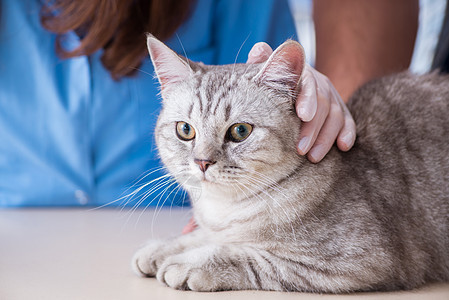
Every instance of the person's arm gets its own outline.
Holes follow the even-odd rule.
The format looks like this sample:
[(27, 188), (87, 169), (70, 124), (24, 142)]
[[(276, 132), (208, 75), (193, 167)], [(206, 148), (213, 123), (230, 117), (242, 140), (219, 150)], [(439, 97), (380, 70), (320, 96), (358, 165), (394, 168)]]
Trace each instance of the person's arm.
[(346, 102), (356, 88), (371, 79), (407, 69), (411, 60), (418, 26), (419, 0), (340, 0), (336, 1), (322, 0), (314, 0), (314, 16), (316, 35), (316, 69), (327, 76)]

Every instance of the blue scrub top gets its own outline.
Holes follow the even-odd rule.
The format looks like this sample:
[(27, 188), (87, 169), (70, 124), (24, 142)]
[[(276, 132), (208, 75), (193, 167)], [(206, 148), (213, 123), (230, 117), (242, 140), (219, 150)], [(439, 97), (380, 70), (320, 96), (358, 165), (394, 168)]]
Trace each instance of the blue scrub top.
[[(100, 62), (101, 51), (93, 55), (62, 60), (55, 54), (55, 35), (42, 28), (39, 18), (40, 0), (0, 0), (0, 206), (6, 207), (25, 206), (78, 206), (83, 205), (98, 206), (109, 203), (117, 205), (129, 200), (128, 206), (136, 204), (159, 180), (146, 187), (137, 195), (113, 202), (131, 191), (163, 174), (163, 172), (148, 172), (160, 166), (153, 136), (153, 131), (160, 107), (157, 82), (152, 75), (154, 71), (149, 59), (145, 60), (136, 76), (114, 81)], [(177, 34), (166, 43), (180, 54), (186, 53), (190, 59), (208, 64), (226, 64), (245, 61), (248, 53), (254, 42), (265, 41), (275, 48), (287, 38), (295, 38), (294, 23), (286, 1), (272, 0), (198, 0), (190, 18), (178, 29)], [(171, 188), (165, 194), (161, 194), (166, 185), (149, 196), (141, 205), (171, 204), (166, 199), (175, 198), (175, 203), (179, 204), (185, 200), (185, 194)], [(75, 47), (79, 42), (78, 36), (72, 32), (67, 35), (65, 47)], [(145, 178), (128, 190), (140, 178), (146, 174)]]

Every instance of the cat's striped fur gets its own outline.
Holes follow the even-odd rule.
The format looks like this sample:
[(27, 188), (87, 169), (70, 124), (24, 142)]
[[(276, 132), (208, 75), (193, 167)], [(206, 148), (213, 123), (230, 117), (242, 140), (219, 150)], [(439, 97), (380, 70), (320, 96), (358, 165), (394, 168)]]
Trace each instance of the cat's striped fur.
[[(135, 271), (144, 276), (154, 276), (172, 288), (202, 291), (254, 289), (286, 291), (335, 292), (410, 289), (428, 282), (449, 280), (449, 79), (435, 75), (417, 76), (402, 74), (378, 80), (365, 86), (354, 95), (349, 105), (358, 127), (356, 144), (350, 152), (343, 153), (334, 148), (320, 164), (313, 164), (296, 154), (295, 150), (301, 124), (294, 111), (294, 102), (304, 62), (303, 50), (297, 42), (289, 41), (280, 46), (265, 64), (255, 65), (206, 66), (182, 59), (155, 38), (149, 35), (148, 44), (155, 69), (162, 86), (163, 106), (156, 130), (157, 143), (161, 158), (172, 175), (190, 192), (195, 218), (199, 226), (194, 232), (171, 240), (151, 242), (136, 254), (133, 264)], [(253, 125), (253, 131), (243, 143), (226, 140), (227, 129), (235, 123), (247, 123)], [(195, 138), (184, 142), (176, 134), (176, 121), (189, 123), (195, 129)], [(213, 162), (204, 173), (195, 162), (195, 158)]]

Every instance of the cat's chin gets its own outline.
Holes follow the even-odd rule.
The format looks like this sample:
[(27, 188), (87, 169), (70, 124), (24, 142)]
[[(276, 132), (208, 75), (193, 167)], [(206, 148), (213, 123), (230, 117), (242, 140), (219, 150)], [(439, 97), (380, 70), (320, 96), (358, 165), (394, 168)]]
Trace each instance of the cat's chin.
[(232, 189), (231, 185), (226, 183), (227, 182), (222, 182), (218, 180), (214, 180), (209, 178), (203, 178), (198, 182), (200, 183), (200, 187), (201, 189), (220, 193), (225, 193), (229, 192), (229, 189)]
[(195, 179), (190, 182), (195, 181), (197, 186), (200, 187), (207, 188), (222, 187), (227, 185), (223, 183), (223, 182), (214, 176), (209, 174), (205, 174), (204, 173), (200, 174), (196, 174)]
[(222, 188), (226, 186), (224, 184), (217, 181), (212, 180), (207, 178), (202, 178), (200, 182), (202, 187), (211, 189), (218, 188)]
[(207, 189), (209, 190), (214, 189), (218, 189), (229, 188), (230, 186), (224, 183), (214, 179), (206, 176), (201, 176), (203, 177), (190, 177), (186, 182), (185, 180), (183, 185), (187, 190), (196, 189), (194, 190), (201, 189)]
[(185, 190), (186, 189), (190, 196), (192, 203), (196, 202), (199, 199), (207, 195), (211, 195), (218, 196), (228, 198), (234, 198), (235, 194), (231, 191), (235, 191), (235, 188), (228, 184), (220, 182), (209, 180), (211, 179), (205, 179), (201, 180), (195, 180), (195, 183), (189, 182), (192, 183), (188, 185), (184, 185)]

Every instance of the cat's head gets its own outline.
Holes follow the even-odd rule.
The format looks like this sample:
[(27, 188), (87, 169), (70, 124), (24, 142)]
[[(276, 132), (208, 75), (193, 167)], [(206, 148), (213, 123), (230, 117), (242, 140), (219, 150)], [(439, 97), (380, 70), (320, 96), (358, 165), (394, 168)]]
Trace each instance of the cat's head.
[(293, 171), (303, 161), (296, 153), (296, 146), (299, 135), (300, 122), (295, 113), (294, 103), (301, 84), (301, 75), (305, 64), (303, 48), (296, 41), (287, 41), (277, 48), (266, 62), (261, 64), (241, 64), (218, 66), (208, 66), (201, 63), (195, 63), (178, 55), (161, 42), (152, 36), (148, 36), (148, 49), (158, 78), (160, 82), (163, 106), (155, 132), (160, 157), (172, 175), (188, 190), (193, 186), (225, 192), (231, 195), (260, 190), (264, 186), (273, 184)]

